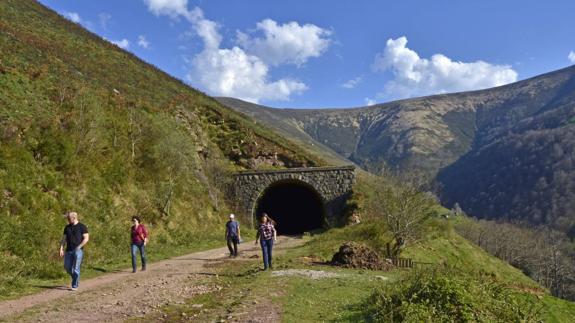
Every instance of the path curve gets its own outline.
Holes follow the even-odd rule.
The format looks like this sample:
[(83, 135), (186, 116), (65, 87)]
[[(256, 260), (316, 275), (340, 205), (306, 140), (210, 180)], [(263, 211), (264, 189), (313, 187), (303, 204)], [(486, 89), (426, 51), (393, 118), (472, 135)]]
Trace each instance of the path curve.
[[(170, 304), (183, 304), (187, 298), (221, 288), (206, 278), (216, 275), (209, 265), (224, 261), (236, 261), (228, 257), (228, 249), (224, 247), (176, 257), (150, 264), (146, 272), (131, 273), (131, 269), (103, 275), (96, 278), (82, 281), (78, 291), (70, 291), (64, 286), (51, 286), (49, 290), (17, 299), (0, 302), (0, 321), (69, 322), (104, 321), (113, 322), (122, 321), (128, 318), (142, 316), (158, 311), (164, 306)], [(280, 236), (274, 249), (280, 252), (303, 244), (303, 239), (294, 237)], [(260, 253), (260, 248), (251, 241), (239, 245), (240, 259), (246, 259)]]

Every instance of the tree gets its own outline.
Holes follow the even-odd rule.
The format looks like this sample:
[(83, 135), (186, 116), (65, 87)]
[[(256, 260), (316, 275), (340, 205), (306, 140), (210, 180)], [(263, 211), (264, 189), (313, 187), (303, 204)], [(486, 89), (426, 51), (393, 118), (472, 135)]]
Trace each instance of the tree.
[(434, 202), (428, 195), (418, 189), (417, 185), (412, 182), (387, 183), (380, 179), (375, 183), (373, 195), (369, 199), (367, 206), (372, 213), (383, 218), (386, 225), (393, 235), (393, 245), (388, 247), (388, 257), (398, 257), (406, 244), (417, 239), (421, 231), (421, 225), (430, 215)]
[(128, 103), (129, 115), (129, 121), (128, 134), (130, 141), (131, 155), (131, 159), (133, 163), (136, 156), (136, 146), (142, 139), (143, 132), (142, 129), (142, 125), (141, 116), (136, 112), (137, 106), (133, 103)]
[(517, 224), (484, 220), (476, 220), (468, 218), (456, 225), (457, 231), (467, 239), (474, 242), (491, 254), (505, 261), (518, 268), (542, 285), (549, 288), (550, 292), (555, 296), (572, 300), (575, 299), (575, 256), (572, 251), (573, 247), (570, 243), (567, 236), (562, 232), (544, 227), (532, 228)]
[(152, 199), (156, 209), (162, 217), (169, 217), (170, 215), (173, 201), (183, 193), (198, 190), (203, 190), (203, 185), (199, 185), (196, 171), (199, 167), (195, 141), (189, 137), (184, 127), (174, 118), (168, 115), (157, 114), (153, 115), (142, 114), (140, 123), (142, 134), (138, 135), (142, 138), (139, 148), (135, 150), (136, 157), (134, 163), (154, 175), (147, 182), (155, 187), (155, 194)]

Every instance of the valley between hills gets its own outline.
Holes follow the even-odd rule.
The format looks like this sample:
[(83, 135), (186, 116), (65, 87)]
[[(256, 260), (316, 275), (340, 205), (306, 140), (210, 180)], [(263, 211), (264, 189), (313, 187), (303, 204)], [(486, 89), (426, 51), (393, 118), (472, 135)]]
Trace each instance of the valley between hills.
[(232, 98), (217, 98), (221, 103), (257, 120), (321, 156), (337, 163), (352, 162), (370, 172), (377, 174), (416, 174), (433, 183), (444, 205), (451, 207), (456, 203), (468, 214), (483, 218), (522, 221), (537, 225), (543, 224), (568, 232), (575, 230), (575, 177), (575, 66), (500, 87), (477, 91), (440, 95), (397, 101), (366, 107), (346, 109), (278, 109), (255, 105)]

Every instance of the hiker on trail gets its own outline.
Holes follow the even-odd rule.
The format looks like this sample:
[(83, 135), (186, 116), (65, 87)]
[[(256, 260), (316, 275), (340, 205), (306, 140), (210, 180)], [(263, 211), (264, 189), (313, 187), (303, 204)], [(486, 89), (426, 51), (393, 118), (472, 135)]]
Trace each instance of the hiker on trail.
[[(64, 257), (64, 266), (67, 272), (72, 278), (71, 286), (70, 290), (74, 291), (78, 289), (80, 274), (80, 270), (83, 258), (83, 248), (89, 240), (89, 235), (87, 227), (78, 221), (78, 214), (75, 212), (67, 212), (66, 217), (69, 224), (64, 228), (64, 232), (60, 244), (60, 249), (59, 251), (60, 257)], [(64, 252), (64, 246), (66, 246), (66, 250)]]
[(273, 244), (277, 241), (277, 237), (276, 230), (274, 226), (275, 222), (269, 218), (269, 217), (266, 213), (262, 213), (259, 226), (257, 232), (255, 243), (257, 245), (259, 239), (262, 250), (264, 267), (264, 270), (272, 269), (272, 254)]
[(228, 248), (230, 253), (230, 257), (238, 257), (238, 250), (237, 246), (241, 239), (240, 227), (239, 222), (235, 221), (235, 217), (234, 213), (229, 215), (229, 220), (226, 224), (225, 238), (226, 238)]
[(148, 233), (145, 227), (141, 222), (141, 218), (138, 216), (132, 216), (132, 222), (133, 224), (131, 228), (131, 249), (132, 271), (134, 273), (136, 273), (137, 265), (137, 253), (139, 249), (140, 254), (142, 267), (142, 271), (146, 271), (146, 261), (145, 246), (148, 241)]

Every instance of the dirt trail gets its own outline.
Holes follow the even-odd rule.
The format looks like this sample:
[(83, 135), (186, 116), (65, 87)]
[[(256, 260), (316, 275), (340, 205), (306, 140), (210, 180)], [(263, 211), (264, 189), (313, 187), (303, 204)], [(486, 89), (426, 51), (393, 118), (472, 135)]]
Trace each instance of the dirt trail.
[[(165, 305), (183, 303), (187, 298), (222, 288), (209, 281), (209, 277), (215, 275), (212, 269), (205, 265), (225, 261), (235, 261), (228, 257), (228, 249), (224, 247), (173, 258), (148, 265), (148, 271), (132, 274), (130, 269), (100, 276), (97, 278), (81, 281), (79, 291), (70, 291), (64, 286), (53, 286), (47, 291), (0, 303), (0, 321), (67, 322), (105, 321), (116, 322), (157, 312)], [(280, 252), (303, 244), (303, 239), (282, 236), (278, 238), (278, 242), (274, 249)], [(260, 248), (251, 242), (239, 244), (240, 258), (247, 258), (260, 253)]]

